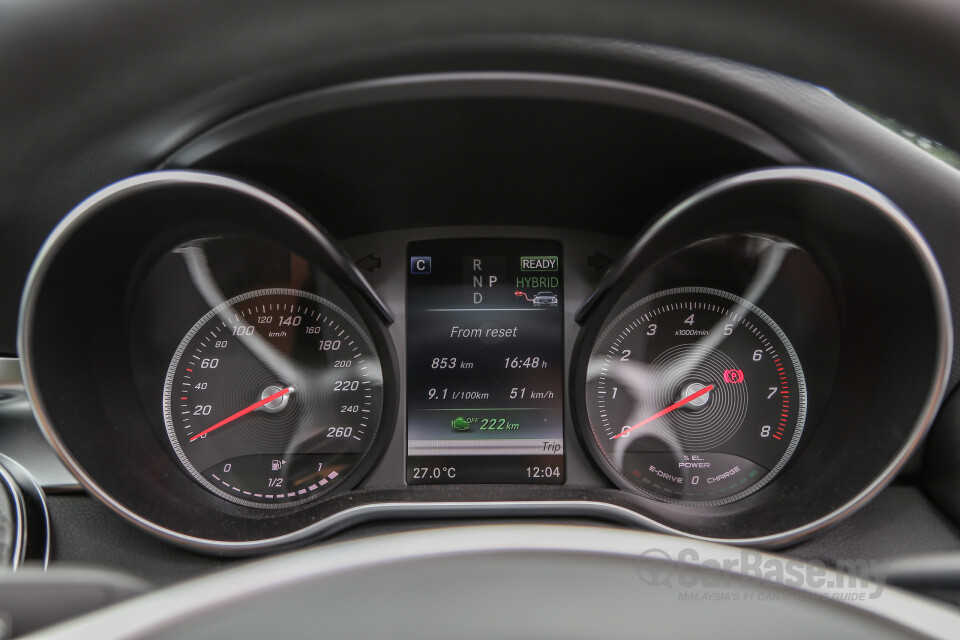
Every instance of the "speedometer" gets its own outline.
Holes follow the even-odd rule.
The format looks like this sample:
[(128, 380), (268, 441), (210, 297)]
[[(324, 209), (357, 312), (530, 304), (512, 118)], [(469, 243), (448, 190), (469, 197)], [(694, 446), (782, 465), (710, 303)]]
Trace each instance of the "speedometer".
[(622, 484), (658, 500), (691, 504), (721, 504), (740, 499), (764, 486), (787, 464), (802, 433), (806, 412), (806, 386), (800, 363), (787, 336), (769, 316), (753, 304), (733, 294), (716, 289), (688, 287), (662, 291), (639, 300), (614, 318), (600, 334), (592, 348), (587, 373), (586, 404), (591, 432), (604, 464), (611, 467)]
[(228, 500), (249, 506), (270, 507), (298, 504), (327, 493), (355, 468), (374, 440), (383, 406), (383, 383), (380, 362), (372, 341), (360, 325), (341, 308), (315, 294), (289, 289), (266, 289), (247, 293), (223, 302), (201, 318), (183, 338), (169, 366), (163, 394), (164, 419), (172, 447), (185, 470), (203, 487)]

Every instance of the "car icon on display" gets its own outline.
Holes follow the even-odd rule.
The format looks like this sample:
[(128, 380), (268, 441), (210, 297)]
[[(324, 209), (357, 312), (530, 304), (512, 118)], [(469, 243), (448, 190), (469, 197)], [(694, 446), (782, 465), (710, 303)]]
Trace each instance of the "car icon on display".
[(558, 302), (558, 298), (557, 295), (550, 291), (541, 291), (536, 294), (533, 299), (532, 302), (534, 306), (557, 306)]

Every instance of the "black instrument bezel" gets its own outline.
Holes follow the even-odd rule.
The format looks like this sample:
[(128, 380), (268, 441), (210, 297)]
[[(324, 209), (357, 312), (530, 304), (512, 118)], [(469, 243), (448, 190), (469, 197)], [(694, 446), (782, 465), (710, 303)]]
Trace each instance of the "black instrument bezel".
[[(28, 385), (47, 437), (80, 481), (116, 512), (160, 536), (195, 546), (226, 547), (288, 536), (337, 511), (328, 505), (330, 497), (354, 487), (380, 457), (398, 414), (398, 374), (394, 347), (386, 329), (393, 317), (335, 242), (317, 225), (288, 204), (252, 186), (220, 176), (195, 172), (159, 172), (130, 178), (92, 197), (72, 214), (53, 235), (34, 274), (23, 338), (29, 375)], [(206, 491), (171, 461), (170, 441), (156, 436), (135, 388), (129, 346), (134, 337), (132, 318), (142, 283), (158, 260), (185, 242), (214, 235), (264, 237), (315, 265), (348, 298), (380, 355), (384, 383), (384, 404), (380, 425), (360, 463), (339, 483), (333, 493), (308, 503), (269, 511), (231, 503)], [(73, 331), (61, 331), (66, 310), (79, 311), (69, 324)]]
[[(784, 538), (821, 527), (856, 507), (889, 482), (919, 442), (941, 394), (951, 338), (938, 276), (911, 226), (883, 196), (855, 180), (825, 171), (799, 168), (762, 170), (722, 180), (683, 201), (650, 227), (612, 270), (576, 315), (582, 327), (575, 346), (570, 381), (570, 396), (578, 435), (599, 468), (618, 486), (636, 495), (642, 513), (668, 527), (699, 536), (726, 539)], [(839, 323), (839, 359), (835, 383), (810, 396), (812, 408), (800, 445), (785, 469), (763, 489), (736, 502), (707, 507), (665, 503), (641, 495), (607, 462), (591, 432), (585, 404), (586, 367), (592, 345), (611, 317), (635, 300), (625, 296), (635, 281), (666, 261), (682, 259), (684, 251), (706, 240), (738, 236), (759, 236), (792, 243), (810, 255), (829, 284)], [(912, 328), (910, 333), (889, 330), (890, 311), (905, 309), (897, 320)], [(702, 279), (686, 283), (701, 287)]]

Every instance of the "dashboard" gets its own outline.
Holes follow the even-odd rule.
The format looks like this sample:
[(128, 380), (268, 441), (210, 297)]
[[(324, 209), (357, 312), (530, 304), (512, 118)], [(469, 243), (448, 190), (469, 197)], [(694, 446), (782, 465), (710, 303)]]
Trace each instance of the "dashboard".
[[(816, 86), (722, 60), (660, 47), (592, 50), (581, 42), (516, 38), (514, 42), (470, 41), (447, 48), (412, 42), (389, 54), (355, 51), (324, 77), (290, 71), (298, 81), (217, 110), (195, 105), (207, 118), (148, 117), (83, 162), (92, 173), (55, 170), (42, 217), (20, 218), (3, 263), (20, 297), (0, 313), (0, 512), (16, 525), (0, 530), (7, 564), (93, 562), (171, 584), (219, 568), (305, 546), (316, 552), (375, 534), (482, 523), (550, 523), (524, 532), (567, 550), (560, 528), (581, 523), (584, 550), (605, 536), (664, 534), (673, 542), (637, 542), (682, 555), (681, 545), (731, 545), (837, 565), (850, 555), (873, 560), (960, 549), (954, 342), (960, 285), (954, 255), (960, 185), (951, 151)], [(490, 527), (492, 547), (470, 547), (477, 557), (503, 549), (515, 533)], [(438, 531), (430, 544), (455, 544)]]
[[(559, 123), (632, 118), (629, 100), (662, 111), (681, 103), (687, 113), (664, 121), (686, 136), (720, 136), (728, 146), (778, 149), (735, 117), (660, 91), (557, 75), (469, 74), (405, 78), (343, 87), (294, 98), (234, 119), (186, 146), (159, 171), (125, 179), (87, 198), (53, 232), (28, 279), (19, 331), (26, 386), (48, 440), (87, 489), (136, 525), (191, 548), (243, 552), (320, 537), (347, 523), (401, 513), (578, 513), (703, 538), (766, 545), (790, 543), (846, 515), (888, 481), (914, 450), (942, 396), (953, 345), (943, 277), (922, 237), (891, 201), (858, 180), (821, 169), (773, 165), (708, 181), (638, 227), (635, 239), (530, 225), (425, 226), (333, 238), (314, 217), (253, 183), (205, 168), (230, 164), (335, 128), (345, 138), (388, 116), (412, 118), (422, 138), (439, 140), (452, 120), (460, 132), (493, 127), (525, 110), (544, 110), (557, 119), (529, 130), (525, 146), (538, 154)], [(392, 179), (393, 162), (371, 167), (366, 155), (354, 150), (370, 184)], [(477, 195), (473, 208), (495, 211), (506, 202), (497, 184)], [(63, 332), (55, 309), (88, 309)], [(523, 176), (528, 192), (549, 187), (534, 171)], [(593, 164), (576, 147), (557, 162)], [(407, 196), (428, 199), (442, 175)], [(583, 145), (612, 137), (608, 120)], [(884, 439), (871, 436), (882, 415), (891, 422)], [(594, 177), (591, 189), (616, 188), (615, 180)], [(901, 309), (888, 328), (880, 319), (885, 308)], [(497, 160), (514, 172), (529, 159)], [(347, 188), (331, 177), (312, 189)], [(725, 131), (738, 127), (753, 136), (742, 140)]]

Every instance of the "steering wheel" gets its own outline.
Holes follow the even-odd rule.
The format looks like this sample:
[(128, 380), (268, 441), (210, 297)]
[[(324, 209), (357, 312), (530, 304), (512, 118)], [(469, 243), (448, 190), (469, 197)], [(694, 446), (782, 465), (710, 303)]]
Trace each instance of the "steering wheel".
[(603, 527), (531, 525), (490, 525), (425, 530), (354, 540), (283, 555), (165, 589), (43, 631), (31, 637), (52, 640), (86, 637), (103, 639), (164, 638), (366, 637), (371, 638), (572, 638), (672, 637), (679, 632), (688, 637), (770, 638), (851, 637), (876, 638), (954, 637), (960, 613), (879, 583), (768, 554), (644, 532), (632, 532)]

